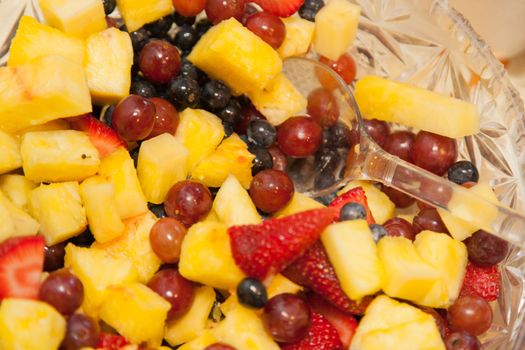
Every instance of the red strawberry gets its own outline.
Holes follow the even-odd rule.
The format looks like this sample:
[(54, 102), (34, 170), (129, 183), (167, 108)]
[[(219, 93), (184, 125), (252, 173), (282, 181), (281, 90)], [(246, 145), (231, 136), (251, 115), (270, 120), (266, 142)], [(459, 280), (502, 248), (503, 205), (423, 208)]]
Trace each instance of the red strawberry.
[(120, 138), (116, 131), (90, 114), (80, 116), (70, 119), (73, 128), (87, 133), (91, 141), (98, 151), (101, 157), (103, 157), (111, 153), (120, 147), (126, 147), (126, 143)]
[(277, 219), (269, 219), (258, 225), (233, 226), (229, 228), (232, 252), (236, 264), (249, 276), (263, 279), (268, 276), (279, 273), (307, 250), (319, 237), (325, 227), (332, 223), (336, 213), (332, 208), (321, 208), (307, 211)]
[(310, 289), (341, 310), (348, 313), (357, 314), (363, 314), (371, 299), (365, 298), (359, 302), (351, 300), (343, 291), (334, 269), (321, 242), (317, 241), (300, 257), (296, 260), (286, 269), (281, 273), (294, 282), (302, 286)]
[(338, 211), (337, 216), (337, 220), (339, 217), (339, 212), (344, 205), (348, 203), (355, 202), (362, 204), (366, 210), (367, 216), (366, 214), (366, 219), (369, 225), (375, 223), (375, 221), (370, 210), (368, 206), (367, 199), (364, 191), (362, 187), (356, 187), (352, 189), (335, 198), (329, 205), (329, 207), (337, 208)]
[(489, 302), (497, 299), (500, 293), (501, 281), (501, 276), (497, 266), (483, 267), (478, 266), (469, 262), (467, 266), (466, 273), (460, 294), (461, 296), (468, 295), (477, 295)]
[(312, 312), (311, 324), (307, 334), (304, 338), (297, 342), (284, 345), (280, 348), (283, 350), (342, 350), (344, 349), (338, 333), (336, 329), (325, 317), (318, 313)]
[(112, 350), (118, 350), (125, 346), (130, 344), (123, 336), (114, 334), (106, 333), (101, 332), (99, 338), (98, 344), (97, 345), (97, 349)]
[(0, 299), (11, 297), (18, 298), (29, 298), (34, 299), (38, 298), (41, 276), (43, 270), (45, 242), (43, 236), (27, 236), (21, 237), (10, 238), (0, 243)]
[(256, 3), (262, 7), (266, 11), (274, 15), (281, 17), (288, 17), (292, 15), (297, 12), (304, 3), (305, 0), (252, 0)]
[(335, 327), (337, 331), (345, 349), (349, 348), (352, 339), (355, 333), (358, 323), (354, 317), (342, 311), (328, 303), (318, 295), (314, 293), (310, 293), (307, 300), (313, 311), (322, 315)]

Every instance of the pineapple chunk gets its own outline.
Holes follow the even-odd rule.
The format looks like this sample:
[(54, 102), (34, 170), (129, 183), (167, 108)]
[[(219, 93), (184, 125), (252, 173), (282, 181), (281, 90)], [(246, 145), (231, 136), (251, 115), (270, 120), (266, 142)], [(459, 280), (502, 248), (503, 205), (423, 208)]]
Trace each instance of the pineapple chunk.
[(0, 128), (8, 132), (15, 132), (36, 125), (60, 118), (79, 115), (91, 112), (92, 108), (88, 87), (82, 66), (69, 61), (61, 56), (52, 55), (38, 58), (27, 64), (14, 67), (0, 67)]
[(146, 214), (130, 219), (125, 222), (125, 233), (112, 241), (102, 244), (97, 242), (93, 244), (93, 247), (103, 249), (113, 256), (127, 258), (134, 263), (138, 273), (140, 282), (147, 283), (153, 276), (160, 266), (161, 261), (153, 251), (149, 239), (151, 227), (156, 223), (157, 219), (149, 210)]
[(211, 223), (209, 222), (216, 223), (221, 223), (221, 221), (216, 213), (212, 208), (206, 217), (199, 222)]
[(186, 108), (180, 115), (180, 122), (177, 129), (175, 137), (185, 146), (189, 153), (187, 163), (188, 172), (192, 170), (196, 164), (213, 152), (221, 142), (224, 136), (224, 129), (221, 120), (213, 114), (203, 110), (197, 110)]
[(178, 182), (186, 179), (188, 173), (187, 168), (188, 151), (172, 134), (165, 133), (141, 143), (138, 160), (137, 171), (139, 180), (147, 200), (152, 203), (157, 204), (163, 203), (170, 188)]
[(380, 290), (384, 283), (384, 273), (383, 268), (379, 259), (377, 248), (368, 225), (365, 220), (354, 220), (352, 221), (345, 221), (328, 226), (324, 231), (321, 237), (322, 242), (326, 249), (329, 258), (334, 267), (337, 276), (346, 295), (353, 300), (358, 300), (367, 295), (373, 294)]
[(405, 350), (409, 349), (426, 350), (446, 350), (439, 331), (432, 316), (410, 305), (393, 300), (386, 296), (378, 296), (368, 307), (365, 315), (360, 322), (351, 344), (350, 350)]
[(8, 66), (14, 66), (31, 62), (36, 58), (48, 55), (59, 55), (64, 57), (71, 61), (80, 65), (84, 64), (84, 44), (82, 40), (65, 34), (59, 30), (40, 23), (32, 17), (27, 16), (23, 16), (20, 21), (16, 34), (10, 46), (10, 53), (8, 61)]
[(114, 185), (110, 183), (100, 176), (95, 176), (85, 180), (80, 186), (81, 194), (86, 209), (86, 213), (90, 229), (94, 236), (97, 242), (104, 243), (120, 236), (125, 231), (125, 227), (120, 217), (116, 206)]
[(107, 26), (105, 19), (105, 14), (103, 5), (100, 0), (77, 0), (73, 1), (65, 0), (39, 0), (40, 7), (47, 22), (51, 26), (59, 29), (66, 33), (77, 37), (83, 39), (94, 33), (104, 30)]
[(242, 186), (234, 175), (229, 175), (227, 179), (224, 181), (216, 195), (213, 204), (213, 210), (219, 218), (219, 220), (229, 227), (235, 225), (241, 225), (256, 224), (260, 223), (262, 219), (259, 214), (248, 193)]
[[(430, 231), (423, 231), (417, 234), (414, 244), (421, 257), (428, 263), (440, 271), (443, 282), (448, 291), (448, 298), (447, 302), (443, 304), (439, 304), (440, 300), (436, 300), (433, 307), (446, 308), (456, 300), (459, 295), (462, 286), (468, 260), (467, 248), (463, 243), (458, 241), (443, 233), (437, 233)], [(433, 303), (431, 301), (426, 301), (427, 306)]]
[(216, 296), (214, 289), (208, 286), (203, 286), (196, 289), (194, 299), (190, 308), (184, 315), (167, 324), (167, 325), (164, 337), (169, 344), (174, 347), (192, 340), (196, 338), (206, 329), (208, 322), (208, 316), (214, 304)]
[(308, 52), (314, 36), (315, 24), (299, 17), (291, 17), (283, 19), (286, 29), (286, 35), (284, 41), (277, 51), (282, 59), (294, 56), (302, 56)]
[(34, 300), (18, 299), (3, 299), (0, 308), (0, 347), (4, 350), (17, 350), (58, 349), (66, 332), (66, 320), (53, 307), (46, 303)]
[(21, 136), (29, 132), (46, 131), (50, 131), (67, 130), (71, 129), (70, 124), (67, 120), (63, 119), (56, 119), (45, 123), (29, 127), (18, 131), (17, 134)]
[(174, 10), (174, 8), (171, 0), (117, 0), (117, 5), (121, 15), (129, 32), (135, 31), (146, 24), (157, 20), (163, 17), (171, 14)]
[(45, 238), (48, 246), (62, 242), (82, 232), (87, 225), (85, 210), (81, 203), (80, 188), (78, 182), (65, 182), (46, 185), (44, 183), (30, 192), (29, 205), (31, 215), (41, 224), (40, 232)]
[(78, 247), (70, 243), (65, 247), (65, 267), (70, 268), (75, 275), (81, 280), (84, 287), (84, 300), (82, 306), (83, 311), (94, 318), (98, 318), (100, 305), (105, 298), (107, 293), (107, 288), (112, 285), (117, 285), (129, 282), (134, 282), (138, 280), (138, 274), (133, 264), (130, 259), (111, 256), (111, 255), (103, 250), (94, 248), (84, 248)]
[(362, 115), (368, 119), (377, 119), (402, 124), (406, 126), (431, 132), (452, 138), (458, 138), (479, 133), (479, 118), (474, 104), (403, 83), (396, 82), (373, 76), (369, 76), (361, 79), (357, 82), (355, 90), (355, 98)]
[(51, 131), (31, 132), (24, 135), (21, 144), (21, 153), (23, 164), (24, 174), (30, 181), (39, 182), (80, 181), (96, 174), (100, 165), (99, 153), (88, 137), (84, 132), (72, 130), (63, 130), (61, 131)]
[(282, 275), (278, 273), (272, 280), (270, 284), (267, 289), (268, 299), (270, 299), (274, 296), (285, 293), (295, 294), (303, 290), (301, 286), (296, 284)]
[(388, 220), (394, 217), (395, 209), (395, 204), (389, 199), (387, 195), (371, 183), (366, 181), (356, 180), (349, 183), (341, 190), (336, 194), (340, 195), (356, 187), (362, 187), (365, 192), (367, 198), (367, 202), (375, 220), (378, 224), (382, 224)]
[(128, 283), (118, 286), (110, 286), (107, 291), (107, 295), (101, 306), (100, 313), (101, 319), (116, 330), (132, 343), (150, 342), (159, 346), (163, 337), (164, 325), (167, 315), (172, 305), (156, 293), (144, 285), (139, 283)]
[(312, 209), (322, 208), (324, 205), (317, 201), (303, 194), (298, 192), (294, 192), (294, 194), (290, 202), (283, 208), (274, 214), (273, 217), (281, 217), (290, 215), (298, 213), (304, 211)]
[(179, 265), (179, 272), (187, 279), (221, 289), (235, 289), (237, 285), (245, 276), (235, 263), (231, 252), (230, 239), (225, 225), (220, 223), (214, 223), (210, 222), (206, 223), (201, 222), (194, 225), (190, 228), (182, 243)]
[(17, 136), (9, 134), (0, 130), (0, 149), (2, 150), (0, 153), (0, 174), (12, 171), (22, 166), (22, 158), (20, 152), (20, 141)]
[(267, 86), (271, 80), (279, 74), (282, 68), (282, 62), (276, 51), (269, 45), (235, 19), (231, 18), (220, 23), (209, 30), (194, 47), (188, 58), (192, 63), (212, 77), (223, 81), (238, 94), (261, 90)]
[(212, 187), (220, 187), (231, 173), (236, 177), (243, 187), (248, 188), (252, 180), (252, 173), (251, 169), (253, 160), (256, 156), (249, 152), (246, 144), (238, 135), (234, 133), (220, 144), (216, 150), (200, 162), (191, 172), (191, 177), (200, 181), (207, 186)]
[(218, 340), (215, 336), (211, 330), (205, 330), (200, 336), (184, 344), (178, 348), (176, 349), (179, 350), (205, 350), (206, 347), (214, 343), (218, 342)]
[(17, 236), (23, 236), (36, 235), (38, 232), (40, 227), (39, 223), (23, 210), (17, 207), (0, 191), (0, 222), (3, 222), (0, 226), (0, 242), (7, 238)]
[(133, 160), (125, 148), (120, 148), (109, 155), (102, 159), (99, 169), (99, 174), (105, 178), (114, 185), (115, 191), (115, 199), (120, 218), (125, 219), (146, 213), (148, 209), (146, 199), (141, 188), (134, 165)]
[(0, 176), (0, 189), (15, 206), (27, 212), (28, 212), (28, 202), (29, 194), (37, 185), (22, 175), (10, 174)]
[(279, 74), (276, 78), (269, 83), (264, 89), (252, 91), (248, 94), (252, 102), (258, 111), (262, 113), (271, 124), (275, 125), (279, 125), (289, 118), (305, 111), (307, 106), (307, 100), (283, 74)]
[(317, 53), (334, 61), (338, 60), (340, 56), (348, 50), (355, 38), (358, 26), (361, 9), (359, 6), (351, 3), (347, 0), (332, 0), (319, 11), (315, 18), (315, 24), (314, 47)]
[(86, 43), (86, 59), (85, 70), (89, 88), (94, 103), (100, 105), (117, 103), (123, 98), (129, 95), (131, 82), (131, 67), (133, 63), (133, 50), (129, 34), (121, 31), (115, 28), (108, 29), (94, 34), (87, 38)]
[(0, 193), (0, 222), (2, 223), (0, 226), (0, 242), (7, 238), (11, 237), (15, 231), (15, 224), (8, 207), (7, 200), (1, 191)]

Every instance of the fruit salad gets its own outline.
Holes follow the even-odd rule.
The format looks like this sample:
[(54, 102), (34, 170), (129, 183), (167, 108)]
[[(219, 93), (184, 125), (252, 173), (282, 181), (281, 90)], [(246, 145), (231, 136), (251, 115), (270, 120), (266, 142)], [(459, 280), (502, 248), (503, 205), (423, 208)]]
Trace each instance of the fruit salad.
[[(356, 35), (361, 8), (348, 0), (40, 0), (44, 23), (22, 16), (12, 42), (7, 67), (0, 67), (0, 350), (119, 350), (386, 350), (481, 350), (480, 337), (492, 326), (492, 303), (500, 297), (501, 279), (498, 266), (510, 251), (507, 243), (475, 226), (394, 189), (368, 181), (353, 180), (334, 194), (313, 199), (295, 190), (293, 176), (305, 163), (314, 164), (313, 182), (325, 188), (339, 181), (333, 170), (359, 142), (355, 126), (343, 119), (333, 82), (318, 72), (320, 87), (304, 97), (283, 72), (283, 59), (308, 55), (328, 66), (346, 83), (355, 86), (355, 98), (364, 118), (365, 131), (386, 151), (425, 170), (446, 178), (489, 200), (498, 201), (492, 189), (472, 162), (458, 158), (457, 139), (479, 132), (479, 119), (474, 104), (373, 75), (356, 79), (356, 62), (348, 52)], [(483, 206), (451, 196), (449, 205), (483, 211)]]

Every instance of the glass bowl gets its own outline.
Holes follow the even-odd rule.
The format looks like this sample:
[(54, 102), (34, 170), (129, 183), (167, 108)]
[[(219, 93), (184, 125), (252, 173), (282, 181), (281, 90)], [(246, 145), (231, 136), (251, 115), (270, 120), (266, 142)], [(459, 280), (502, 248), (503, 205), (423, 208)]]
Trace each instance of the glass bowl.
[[(477, 105), (481, 118), (481, 130), (479, 134), (459, 140), (459, 154), (461, 159), (469, 159), (477, 165), (481, 179), (489, 180), (501, 202), (521, 212), (525, 212), (525, 111), (518, 93), (511, 84), (502, 64), (494, 57), (489, 47), (474, 31), (462, 15), (449, 6), (447, 0), (351, 0), (361, 5), (362, 13), (356, 40), (350, 52), (356, 59), (358, 66), (358, 77), (370, 74), (406, 82), (454, 97), (470, 101)], [(485, 349), (525, 349), (525, 290), (524, 286), (525, 264), (525, 253), (515, 247), (501, 266), (503, 288), (499, 300), (493, 303), (494, 321), (490, 330), (481, 337)], [(0, 0), (0, 65), (6, 63), (10, 39), (14, 36), (17, 24), (22, 13), (42, 20), (36, 0)]]

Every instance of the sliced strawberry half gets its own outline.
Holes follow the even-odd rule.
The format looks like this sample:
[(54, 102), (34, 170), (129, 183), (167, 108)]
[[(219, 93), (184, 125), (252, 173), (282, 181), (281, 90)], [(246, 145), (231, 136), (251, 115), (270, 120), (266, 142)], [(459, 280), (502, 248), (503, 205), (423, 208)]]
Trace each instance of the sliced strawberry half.
[(263, 279), (268, 276), (279, 273), (307, 250), (320, 236), (325, 227), (332, 223), (336, 214), (335, 210), (331, 208), (321, 208), (307, 211), (277, 219), (269, 219), (260, 224), (256, 225), (233, 226), (228, 229), (231, 240), (232, 253), (236, 263), (248, 276)]
[(288, 17), (292, 15), (298, 11), (301, 7), (304, 4), (305, 0), (252, 0), (260, 6), (266, 11), (274, 15), (281, 17)]
[(320, 241), (317, 241), (301, 256), (281, 273), (294, 282), (302, 286), (310, 289), (341, 310), (348, 313), (355, 314), (363, 314), (372, 299), (371, 297), (367, 297), (358, 302), (350, 299), (343, 291), (334, 269), (329, 259), (325, 249)]
[(336, 328), (322, 315), (312, 311), (311, 325), (306, 336), (298, 342), (287, 344), (281, 347), (282, 350), (343, 350), (344, 348)]
[(0, 299), (11, 297), (14, 298), (25, 298), (34, 299), (38, 298), (41, 276), (43, 269), (45, 242), (43, 236), (25, 236), (21, 237), (9, 238), (0, 244)]
[(375, 221), (368, 205), (367, 199), (364, 191), (362, 187), (356, 187), (352, 189), (335, 198), (329, 205), (329, 207), (338, 208), (337, 219), (339, 219), (339, 213), (342, 207), (347, 203), (356, 202), (364, 206), (366, 213), (366, 219), (369, 225), (375, 224)]
[(99, 336), (98, 344), (97, 345), (97, 349), (112, 350), (118, 350), (125, 346), (130, 344), (127, 339), (120, 335), (113, 334), (101, 332)]
[(90, 114), (86, 114), (78, 117), (71, 118), (69, 119), (73, 128), (77, 130), (86, 132), (94, 146), (96, 147), (101, 157), (104, 157), (120, 147), (126, 147), (126, 143), (120, 138), (116, 131)]
[(462, 288), (460, 292), (460, 296), (471, 295), (476, 295), (482, 297), (488, 302), (497, 300), (499, 296), (501, 287), (501, 276), (497, 266), (481, 267), (469, 262), (467, 266)]

